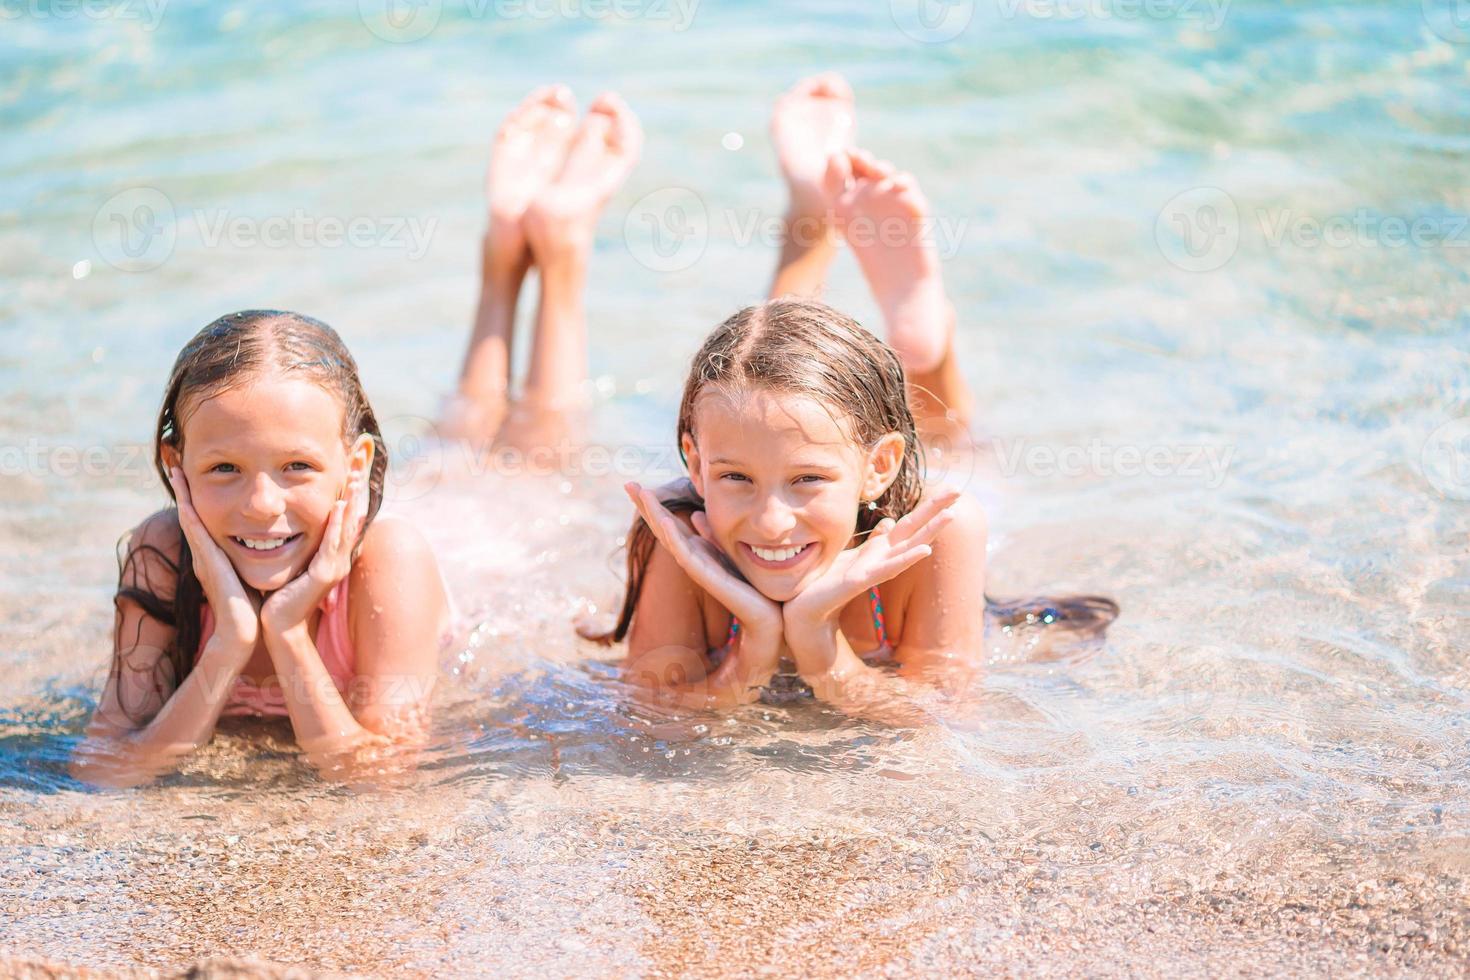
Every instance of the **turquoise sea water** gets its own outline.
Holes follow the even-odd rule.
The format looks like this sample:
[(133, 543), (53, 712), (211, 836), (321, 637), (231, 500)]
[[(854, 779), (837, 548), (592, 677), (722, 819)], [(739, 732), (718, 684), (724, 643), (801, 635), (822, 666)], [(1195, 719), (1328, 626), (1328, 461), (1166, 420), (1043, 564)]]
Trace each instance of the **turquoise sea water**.
[[(1181, 970), (1463, 969), (1470, 851), (1470, 676), (1466, 664), (1470, 454), (1470, 15), (1453, 2), (1154, 2), (610, 3), (72, 4), (0, 3), (0, 668), (1, 908), (0, 948), (109, 967), (236, 951), (347, 969), (655, 969), (670, 922), (678, 848), (815, 840), (877, 847), (884, 916), (853, 898), (827, 924), (841, 933), (878, 920), (919, 938), (886, 961), (822, 961), (844, 972), (1026, 963), (1104, 971), (1147, 962), (1166, 933)], [(566, 625), (581, 605), (613, 600), (616, 541), (628, 518), (615, 477), (666, 471), (682, 369), (705, 331), (767, 288), (775, 249), (763, 230), (785, 205), (765, 127), (772, 98), (805, 73), (843, 71), (859, 95), (859, 143), (917, 174), (932, 204), (966, 372), (978, 395), (981, 459), (949, 473), (992, 507), (991, 591), (1104, 591), (1124, 607), (1104, 649), (1045, 664), (1000, 644), (982, 703), (957, 707), (917, 734), (851, 723), (813, 709), (710, 720), (701, 733), (629, 712), (608, 681), (609, 655), (575, 644)], [(436, 746), (414, 791), (364, 800), (322, 784), (287, 750), (227, 735), (176, 778), (129, 795), (90, 794), (64, 773), (109, 654), (114, 541), (165, 498), (145, 456), (164, 376), (181, 342), (221, 312), (260, 306), (303, 310), (336, 326), (356, 354), (396, 459), (393, 500), (434, 538), (472, 630), (447, 657)], [(637, 448), (638, 472), (538, 475), (485, 472), (434, 441), (431, 421), (455, 377), (473, 303), (487, 145), (501, 115), (536, 83), (623, 94), (648, 132), (643, 161), (601, 223), (588, 300), (600, 442)], [(271, 834), (294, 847), (327, 824), (365, 853), (400, 852), (421, 833), (461, 884), (439, 882), (431, 910), (448, 934), (371, 924), (311, 884), (338, 869), (330, 846), (292, 857), (317, 918), (276, 911), (203, 918), (187, 941), (168, 917), (139, 924), (137, 902), (196, 912), (207, 880), (245, 888)], [(415, 920), (420, 866), (379, 862), (377, 900)], [(845, 256), (829, 298), (877, 327), (876, 311)], [(1018, 937), (1071, 929), (1090, 948), (1036, 961)], [(812, 921), (795, 915), (762, 931), (791, 966)], [(213, 847), (242, 850), (237, 866), (190, 863)], [(1012, 889), (1023, 871), (1045, 901), (1017, 906)], [(522, 910), (506, 919), (475, 898), (489, 890)]]

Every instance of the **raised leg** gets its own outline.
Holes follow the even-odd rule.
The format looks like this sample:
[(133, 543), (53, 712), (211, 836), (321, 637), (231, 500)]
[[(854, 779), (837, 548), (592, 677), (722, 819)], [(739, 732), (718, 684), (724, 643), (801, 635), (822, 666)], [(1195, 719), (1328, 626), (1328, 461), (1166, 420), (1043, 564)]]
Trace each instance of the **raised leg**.
[(794, 295), (817, 298), (824, 289), (827, 272), (840, 240), (833, 226), (833, 202), (827, 193), (824, 177), (830, 155), (850, 148), (855, 132), (855, 110), (853, 92), (844, 78), (833, 72), (802, 80), (776, 101), (770, 128), (782, 171), (789, 188), (789, 202), (785, 218), (785, 236), (778, 266), (771, 289), (770, 296)]
[(911, 405), (925, 432), (964, 431), (973, 410), (973, 399), (954, 356), (955, 312), (945, 293), (928, 203), (913, 176), (858, 149), (831, 157), (825, 178), (827, 190), (834, 200), (838, 225), (856, 256), (885, 320), (888, 341), (903, 362), (911, 384)]
[(523, 224), (524, 214), (534, 197), (561, 171), (575, 130), (575, 107), (571, 91), (564, 86), (545, 86), (535, 90), (507, 116), (496, 136), (486, 183), (489, 215), (482, 251), (480, 296), (455, 398), (446, 410), (445, 425), (451, 435), (474, 440), (492, 437), (503, 421), (507, 410), (515, 319), (521, 288), (533, 261)]
[(586, 406), (587, 344), (584, 296), (587, 271), (598, 218), (613, 193), (624, 183), (641, 153), (642, 132), (636, 116), (618, 96), (609, 93), (598, 96), (579, 128), (558, 177), (544, 187), (526, 211), (523, 224), (540, 277), (540, 292), (535, 335), (523, 392), (500, 434), (500, 443), (523, 449), (557, 440), (565, 434), (569, 418)]

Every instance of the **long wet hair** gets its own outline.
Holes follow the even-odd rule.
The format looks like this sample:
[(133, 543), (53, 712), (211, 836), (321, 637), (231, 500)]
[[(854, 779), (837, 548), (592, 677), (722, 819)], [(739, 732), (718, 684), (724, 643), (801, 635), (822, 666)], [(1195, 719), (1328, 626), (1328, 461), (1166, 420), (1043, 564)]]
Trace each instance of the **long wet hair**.
[[(716, 328), (695, 355), (682, 396), (675, 435), (682, 450), (683, 436), (696, 437), (695, 414), (700, 397), (711, 392), (738, 395), (757, 390), (808, 397), (824, 405), (844, 423), (855, 442), (869, 449), (890, 432), (902, 435), (906, 444), (898, 475), (870, 507), (858, 509), (855, 534), (868, 535), (884, 518), (900, 519), (919, 505), (924, 487), (924, 458), (909, 400), (904, 369), (896, 353), (852, 318), (816, 300), (787, 297), (744, 308)], [(986, 596), (987, 613), (1008, 622), (1053, 624), (1068, 619), (1073, 627), (1099, 633), (1119, 612), (1115, 602), (1099, 596), (1021, 599), (998, 602)], [(627, 538), (626, 591), (616, 624), (610, 631), (587, 637), (605, 645), (623, 640), (630, 630), (657, 540), (645, 521), (636, 516)], [(687, 480), (677, 492), (662, 497), (663, 506), (677, 514), (704, 510), (704, 503)]]
[[(344, 408), (342, 437), (348, 447), (365, 433), (373, 437), (375, 452), (367, 483), (370, 497), (364, 529), (381, 508), (388, 457), (377, 419), (367, 399), (355, 361), (336, 332), (325, 323), (300, 314), (270, 310), (248, 310), (222, 316), (199, 331), (181, 350), (172, 368), (158, 416), (154, 444), (154, 465), (172, 499), (165, 448), (184, 453), (184, 426), (189, 413), (204, 400), (271, 373), (310, 380), (338, 398)], [(195, 573), (191, 548), (179, 528), (176, 508), (166, 513), (166, 538), (178, 538), (177, 558), (147, 540), (125, 540), (119, 547), (119, 584), (115, 596), (115, 652), (110, 683), (115, 683), (122, 668), (122, 602), (133, 601), (150, 617), (174, 628), (174, 638), (155, 669), (154, 692), (164, 699), (181, 684), (193, 668), (202, 635), (203, 588)]]

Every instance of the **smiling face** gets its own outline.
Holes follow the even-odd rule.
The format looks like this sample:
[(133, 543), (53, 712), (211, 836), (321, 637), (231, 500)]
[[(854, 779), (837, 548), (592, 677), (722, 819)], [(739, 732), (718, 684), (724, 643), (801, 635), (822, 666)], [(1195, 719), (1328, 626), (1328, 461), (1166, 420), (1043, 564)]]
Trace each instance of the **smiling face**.
[(210, 536), (231, 560), (243, 583), (265, 593), (282, 587), (305, 570), (316, 553), (333, 506), (342, 493), (350, 475), (367, 474), (374, 448), (370, 436), (362, 436), (352, 448), (343, 444), (344, 409), (340, 400), (313, 380), (267, 375), (184, 406), (182, 461), (168, 460), (171, 465), (180, 465), (187, 480), (193, 505)]
[(786, 602), (822, 574), (852, 541), (862, 501), (875, 499), (891, 483), (902, 460), (903, 437), (891, 433), (870, 449), (859, 444), (828, 407), (809, 397), (759, 390), (734, 394), (709, 389), (700, 396), (694, 412), (696, 437), (684, 434), (683, 446), (695, 490), (704, 498), (707, 517), (716, 542), (753, 586), (773, 601)]

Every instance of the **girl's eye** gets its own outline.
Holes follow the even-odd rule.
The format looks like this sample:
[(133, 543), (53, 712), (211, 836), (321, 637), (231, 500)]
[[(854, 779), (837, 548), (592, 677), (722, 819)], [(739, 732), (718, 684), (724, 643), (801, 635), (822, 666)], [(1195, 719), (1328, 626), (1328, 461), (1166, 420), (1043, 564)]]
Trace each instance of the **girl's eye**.
[(238, 472), (234, 464), (226, 463), (219, 463), (210, 468), (209, 472), (214, 473), (231, 473)]
[(743, 474), (737, 473), (729, 473), (721, 475), (721, 479), (724, 480), (736, 482), (749, 482), (747, 477)]
[(289, 463), (286, 469), (298, 472), (302, 472), (311, 471), (315, 469), (312, 464), (300, 461)]
[(810, 474), (799, 477), (796, 482), (801, 483), (816, 483), (824, 481), (825, 477), (818, 475)]

